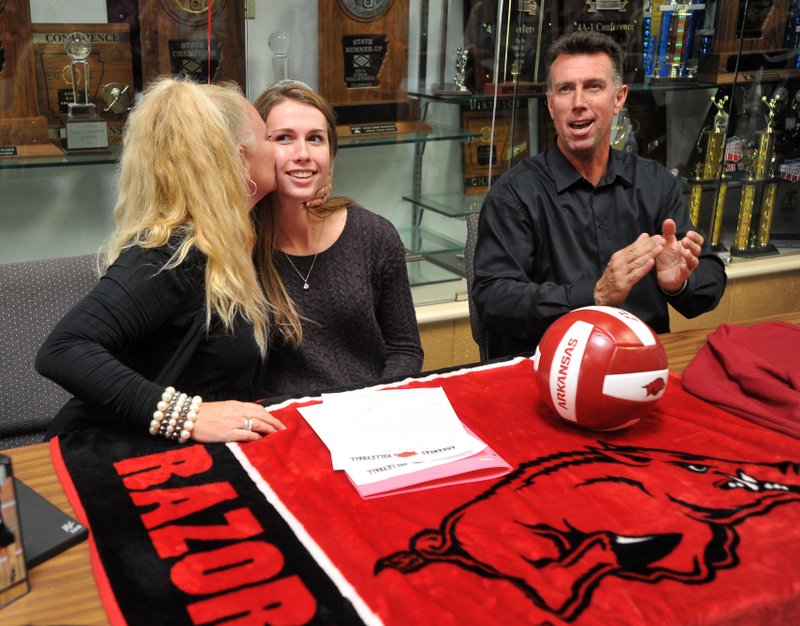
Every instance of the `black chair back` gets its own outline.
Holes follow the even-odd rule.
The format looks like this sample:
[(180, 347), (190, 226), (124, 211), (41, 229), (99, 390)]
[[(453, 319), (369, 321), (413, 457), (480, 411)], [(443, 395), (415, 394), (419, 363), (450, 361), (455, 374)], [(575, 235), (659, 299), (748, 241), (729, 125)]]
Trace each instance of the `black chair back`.
[(94, 286), (98, 279), (96, 255), (77, 256), (4, 264), (0, 264), (0, 364), (0, 450), (40, 442), (48, 424), (70, 396), (57, 385), (40, 375), (34, 368), (35, 356), (43, 342), (63, 315)]
[(481, 324), (472, 296), (472, 285), (474, 281), (474, 258), (478, 227), (479, 213), (472, 213), (466, 216), (467, 230), (467, 235), (465, 245), (464, 255), (468, 295), (468, 303), (472, 336), (478, 346), (481, 361), (487, 360), (487, 351), (488, 339), (487, 332)]

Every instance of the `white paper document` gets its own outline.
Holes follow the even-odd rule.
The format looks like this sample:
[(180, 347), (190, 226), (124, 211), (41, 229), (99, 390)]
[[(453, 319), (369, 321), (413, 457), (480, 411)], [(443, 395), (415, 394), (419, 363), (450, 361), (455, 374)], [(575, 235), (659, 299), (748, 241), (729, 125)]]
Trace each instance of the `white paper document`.
[(355, 485), (363, 485), (419, 471), (475, 455), (486, 448), (486, 444), (466, 430), (453, 409), (443, 389), (438, 387), (413, 389), (347, 392), (323, 395), (323, 403), (299, 408), (300, 413), (322, 440), (330, 452), (334, 470), (345, 470)]

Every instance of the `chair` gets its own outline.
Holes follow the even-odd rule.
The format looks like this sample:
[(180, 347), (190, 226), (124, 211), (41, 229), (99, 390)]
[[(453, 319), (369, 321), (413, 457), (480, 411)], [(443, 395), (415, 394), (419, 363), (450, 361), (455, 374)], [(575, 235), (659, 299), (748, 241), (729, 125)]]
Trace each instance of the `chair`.
[(474, 281), (474, 258), (478, 227), (479, 213), (472, 213), (467, 215), (466, 219), (467, 227), (467, 235), (465, 245), (464, 256), (468, 295), (468, 304), (472, 336), (478, 346), (481, 361), (487, 360), (488, 335), (486, 330), (481, 324), (472, 295), (472, 285)]
[(68, 310), (94, 286), (98, 279), (95, 255), (69, 257), (4, 264), (0, 264), (0, 363), (0, 449), (4, 449), (41, 442), (48, 424), (70, 395), (57, 385), (38, 374), (34, 367), (34, 359), (39, 348), (55, 325)]

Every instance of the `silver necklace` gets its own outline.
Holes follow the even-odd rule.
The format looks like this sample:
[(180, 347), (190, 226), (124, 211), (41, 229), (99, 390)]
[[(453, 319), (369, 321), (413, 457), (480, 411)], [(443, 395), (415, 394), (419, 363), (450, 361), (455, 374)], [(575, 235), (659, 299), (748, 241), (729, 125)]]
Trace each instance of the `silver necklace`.
[(308, 273), (304, 276), (293, 262), (288, 254), (284, 252), (285, 257), (291, 266), (303, 282), (303, 290), (309, 290), (309, 284), (308, 280), (312, 272), (319, 253), (319, 247), (327, 216), (323, 220), (318, 239), (315, 252)]

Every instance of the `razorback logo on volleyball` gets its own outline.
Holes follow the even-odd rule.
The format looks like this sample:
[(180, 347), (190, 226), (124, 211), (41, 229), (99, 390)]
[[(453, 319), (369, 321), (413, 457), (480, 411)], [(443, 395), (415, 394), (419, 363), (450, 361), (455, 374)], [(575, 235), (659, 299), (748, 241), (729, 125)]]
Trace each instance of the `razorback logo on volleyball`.
[(561, 317), (548, 328), (536, 349), (534, 360), (537, 381), (545, 403), (564, 419), (580, 426), (601, 431), (621, 429), (637, 423), (665, 393), (668, 379), (668, 367), (666, 354), (658, 337), (644, 322), (629, 312), (614, 307), (592, 306), (575, 310)]

